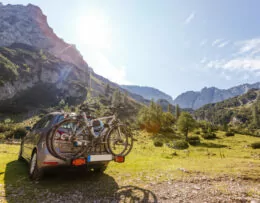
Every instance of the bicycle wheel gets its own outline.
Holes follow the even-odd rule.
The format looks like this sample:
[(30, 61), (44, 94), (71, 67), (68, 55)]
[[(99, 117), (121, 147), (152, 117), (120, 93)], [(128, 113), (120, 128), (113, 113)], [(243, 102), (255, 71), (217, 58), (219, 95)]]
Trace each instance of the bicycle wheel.
[(47, 146), (49, 151), (54, 157), (67, 161), (67, 160), (71, 160), (77, 158), (81, 156), (86, 152), (89, 147), (90, 142), (89, 141), (89, 133), (88, 133), (86, 128), (85, 123), (72, 119), (66, 119), (61, 122), (55, 126), (47, 138)]
[(107, 146), (107, 150), (111, 153), (116, 156), (120, 155), (121, 156), (125, 156), (130, 153), (131, 150), (133, 146), (133, 136), (132, 138), (131, 131), (124, 125), (119, 125), (114, 127), (108, 132), (106, 142)]

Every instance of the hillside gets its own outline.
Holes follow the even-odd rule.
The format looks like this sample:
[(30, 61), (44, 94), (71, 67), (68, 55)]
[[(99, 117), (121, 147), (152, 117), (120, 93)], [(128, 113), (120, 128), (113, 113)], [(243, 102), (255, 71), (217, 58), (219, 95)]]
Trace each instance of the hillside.
[(260, 109), (260, 90), (251, 89), (246, 93), (240, 96), (225, 100), (221, 102), (210, 104), (208, 104), (196, 110), (194, 113), (195, 118), (199, 120), (207, 120), (213, 123), (217, 124), (224, 125), (229, 123), (231, 125), (238, 126), (241, 128), (257, 128), (260, 126), (254, 126), (259, 124), (260, 115), (259, 117)]
[(241, 95), (247, 92), (248, 90), (253, 89), (260, 89), (260, 82), (252, 84), (245, 84), (237, 86), (227, 89), (219, 89), (215, 87), (205, 88), (198, 92), (194, 91), (190, 91), (183, 93), (174, 99), (173, 104), (178, 104), (183, 108), (188, 108), (197, 109), (201, 107), (206, 104), (219, 102), (233, 97)]
[(162, 99), (167, 100), (171, 105), (173, 102), (172, 97), (169, 95), (155, 88), (151, 87), (142, 86), (128, 85), (121, 85), (121, 87), (129, 91), (130, 92), (143, 96), (145, 99), (150, 100), (154, 99), (156, 101), (160, 99)]
[[(0, 112), (10, 113), (13, 112), (25, 112), (37, 108), (48, 108), (56, 105), (62, 100), (71, 105), (76, 105), (82, 103), (90, 92), (92, 97), (104, 97), (111, 102), (111, 98), (115, 90), (118, 89), (123, 93), (127, 94), (135, 113), (140, 105), (133, 100), (143, 103), (148, 103), (142, 96), (131, 93), (105, 78), (96, 74), (88, 65), (74, 45), (66, 43), (64, 40), (59, 38), (48, 25), (47, 18), (42, 12), (40, 8), (30, 4), (26, 6), (20, 5), (5, 5), (0, 4), (0, 98)], [(110, 85), (110, 91), (106, 92), (106, 85)]]

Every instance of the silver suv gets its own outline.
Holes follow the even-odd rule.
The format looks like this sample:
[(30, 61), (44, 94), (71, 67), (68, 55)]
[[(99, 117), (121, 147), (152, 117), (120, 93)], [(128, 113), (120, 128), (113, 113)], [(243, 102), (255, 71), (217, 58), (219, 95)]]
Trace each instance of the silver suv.
[[(29, 131), (26, 136), (22, 140), (19, 155), (19, 160), (26, 160), (29, 164), (29, 176), (31, 180), (39, 180), (43, 176), (45, 169), (50, 168), (55, 168), (59, 166), (71, 166), (76, 167), (81, 166), (89, 168), (87, 169), (92, 169), (97, 172), (103, 172), (106, 168), (109, 162), (115, 158), (106, 151), (104, 144), (100, 144), (100, 145), (94, 148), (89, 152), (85, 153), (81, 159), (77, 160), (69, 161), (65, 161), (58, 159), (51, 155), (47, 148), (46, 143), (46, 138), (49, 132), (50, 133), (53, 126), (58, 123), (64, 119), (64, 113), (58, 112), (54, 112), (45, 116), (32, 127), (33, 128), (28, 127), (27, 130)], [(82, 164), (82, 159), (86, 161)]]

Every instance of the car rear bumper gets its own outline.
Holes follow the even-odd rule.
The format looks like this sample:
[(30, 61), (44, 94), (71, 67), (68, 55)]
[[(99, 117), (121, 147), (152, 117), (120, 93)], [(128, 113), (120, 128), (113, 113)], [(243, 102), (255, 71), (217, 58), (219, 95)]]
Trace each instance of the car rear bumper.
[[(38, 167), (41, 168), (50, 168), (63, 167), (63, 166), (67, 167), (71, 166), (74, 167), (72, 163), (72, 161), (65, 161), (57, 158), (50, 154), (50, 153), (47, 148), (48, 147), (44, 147), (40, 149), (39, 148), (38, 159)], [(107, 153), (97, 154), (98, 153), (92, 154), (90, 153), (91, 156), (87, 156), (83, 157), (82, 158), (86, 160), (86, 163), (84, 165), (88, 166), (101, 165), (108, 165), (109, 162), (116, 159), (113, 156)], [(111, 158), (108, 157), (111, 156)]]

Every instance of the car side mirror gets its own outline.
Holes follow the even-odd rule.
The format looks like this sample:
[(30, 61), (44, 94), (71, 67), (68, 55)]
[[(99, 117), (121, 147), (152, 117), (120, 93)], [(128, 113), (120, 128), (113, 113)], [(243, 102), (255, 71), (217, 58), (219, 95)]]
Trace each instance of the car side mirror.
[(26, 126), (25, 128), (27, 131), (31, 131), (32, 128), (30, 126)]

